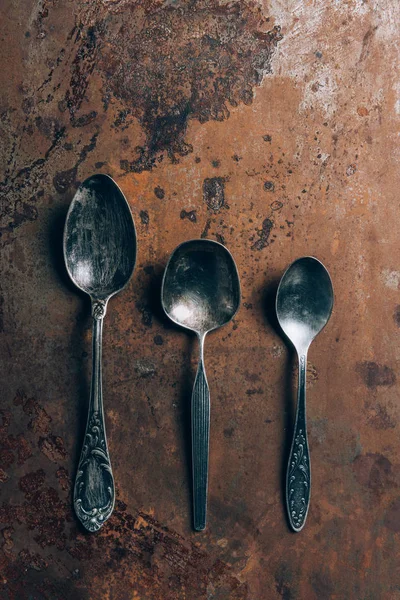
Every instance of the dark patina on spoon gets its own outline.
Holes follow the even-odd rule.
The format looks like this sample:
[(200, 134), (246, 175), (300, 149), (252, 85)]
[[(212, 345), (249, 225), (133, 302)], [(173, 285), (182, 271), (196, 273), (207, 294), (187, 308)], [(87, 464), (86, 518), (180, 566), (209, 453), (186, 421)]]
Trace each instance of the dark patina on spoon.
[(196, 333), (198, 337), (200, 347), (198, 368), (191, 400), (193, 503), (193, 517), (195, 530), (204, 530), (206, 523), (209, 444), (210, 414), (210, 394), (204, 367), (204, 341), (207, 333), (228, 323), (235, 315), (240, 305), (240, 286), (238, 272), (233, 258), (229, 251), (220, 243), (204, 239), (195, 239), (179, 245), (172, 254), (165, 270), (162, 285), (162, 304), (165, 312), (173, 322)]
[(327, 323), (332, 312), (334, 299), (332, 283), (328, 271), (320, 261), (312, 257), (302, 257), (291, 264), (283, 275), (278, 288), (276, 302), (277, 317), (281, 327), (296, 349), (299, 361), (297, 410), (293, 438), (286, 475), (286, 500), (289, 522), (294, 531), (298, 532), (304, 527), (310, 502), (311, 482), (310, 456), (307, 437), (306, 418), (306, 385), (307, 355), (310, 344)]
[(136, 233), (133, 218), (128, 204), (122, 192), (112, 178), (106, 175), (101, 174), (90, 177), (83, 182), (74, 196), (67, 215), (64, 232), (64, 255), (67, 271), (74, 284), (91, 297), (93, 324), (92, 353), (92, 378), (88, 417), (84, 442), (78, 467), (74, 490), (74, 508), (79, 519), (88, 531), (97, 531), (111, 515), (115, 500), (115, 489), (106, 437), (102, 391), (102, 336), (103, 322), (109, 299), (127, 285), (133, 273), (136, 257)]

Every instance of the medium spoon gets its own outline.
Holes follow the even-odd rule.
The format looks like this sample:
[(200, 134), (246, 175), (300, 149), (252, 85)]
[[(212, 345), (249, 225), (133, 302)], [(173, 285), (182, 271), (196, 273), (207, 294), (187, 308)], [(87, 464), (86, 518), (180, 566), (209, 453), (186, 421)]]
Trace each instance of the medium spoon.
[(74, 508), (79, 519), (86, 529), (93, 532), (98, 530), (110, 516), (113, 510), (115, 498), (114, 482), (106, 437), (102, 392), (102, 336), (103, 322), (109, 299), (126, 286), (133, 273), (136, 257), (136, 233), (133, 218), (128, 204), (122, 192), (112, 178), (106, 175), (101, 174), (90, 177), (83, 182), (74, 196), (67, 215), (64, 231), (64, 259), (69, 276), (75, 285), (90, 296), (92, 308), (92, 377), (87, 426), (74, 487)]
[(283, 275), (278, 288), (276, 302), (277, 317), (281, 327), (296, 349), (299, 361), (297, 410), (293, 437), (286, 477), (286, 501), (290, 525), (296, 533), (304, 527), (310, 502), (311, 482), (310, 456), (307, 438), (306, 419), (306, 385), (307, 355), (310, 344), (327, 323), (331, 314), (334, 300), (332, 283), (328, 272), (320, 261), (312, 257), (303, 257), (292, 263)]
[(194, 530), (203, 531), (206, 525), (210, 415), (210, 394), (204, 367), (204, 341), (207, 333), (228, 323), (235, 316), (240, 304), (240, 286), (238, 273), (233, 257), (225, 247), (217, 242), (204, 239), (196, 239), (181, 244), (172, 253), (164, 273), (161, 296), (164, 311), (173, 322), (195, 332), (198, 336), (200, 348), (198, 368), (191, 399), (192, 461), (193, 493), (193, 512)]

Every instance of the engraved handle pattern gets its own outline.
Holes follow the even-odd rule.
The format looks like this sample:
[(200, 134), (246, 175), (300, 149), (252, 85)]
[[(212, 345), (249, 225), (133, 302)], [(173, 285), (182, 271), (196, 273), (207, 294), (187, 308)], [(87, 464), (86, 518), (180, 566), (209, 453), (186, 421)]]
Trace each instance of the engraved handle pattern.
[(286, 497), (287, 507), (290, 524), (294, 531), (298, 532), (304, 527), (309, 507), (311, 487), (311, 481), (310, 458), (307, 438), (306, 421), (306, 366), (307, 362), (306, 355), (299, 356), (299, 370), (298, 397), (296, 417), (293, 440), (289, 458), (286, 482)]
[(198, 531), (204, 530), (206, 525), (207, 506), (208, 469), (209, 447), (210, 415), (210, 398), (209, 389), (204, 369), (203, 356), (203, 351), (204, 337), (200, 337), (200, 358), (192, 395), (191, 413), (192, 429), (192, 459), (193, 481), (193, 511), (194, 529)]
[(74, 490), (74, 508), (79, 519), (86, 529), (92, 532), (98, 531), (112, 513), (114, 507), (115, 495), (114, 483), (107, 444), (104, 419), (102, 392), (101, 359), (102, 351), (102, 334), (103, 320), (106, 310), (106, 302), (95, 301), (92, 306), (93, 326), (93, 336), (92, 379), (88, 418), (84, 442), (78, 467)]

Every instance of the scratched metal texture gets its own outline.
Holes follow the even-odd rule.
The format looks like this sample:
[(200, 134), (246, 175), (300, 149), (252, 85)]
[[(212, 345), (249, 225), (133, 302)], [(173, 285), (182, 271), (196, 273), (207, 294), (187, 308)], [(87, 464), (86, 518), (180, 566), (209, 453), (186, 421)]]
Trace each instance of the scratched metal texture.
[[(2, 1), (1, 6), (0, 118), (1, 122), (0, 321), (1, 362), (0, 482), (1, 598), (16, 600), (207, 600), (390, 600), (400, 598), (400, 395), (399, 138), (398, 29), (400, 6), (396, 0), (331, 2), (186, 0)], [(84, 432), (90, 380), (90, 306), (68, 281), (62, 261), (62, 232), (67, 208), (79, 183), (94, 172), (108, 173), (119, 183), (130, 204), (138, 229), (138, 263), (130, 286), (110, 302), (104, 328), (104, 395), (108, 437), (116, 483), (116, 511), (98, 535), (85, 534), (72, 512), (71, 491)], [(205, 355), (212, 410), (208, 526), (203, 534), (191, 531), (188, 408), (197, 357), (192, 337), (172, 326), (161, 313), (159, 291), (163, 268), (177, 243), (200, 236), (224, 242), (237, 260), (243, 292), (242, 307), (232, 323), (207, 338)], [(312, 345), (308, 373), (308, 411), (313, 480), (311, 505), (306, 528), (298, 536), (288, 531), (282, 490), (293, 414), (293, 356), (279, 334), (272, 308), (278, 279), (291, 261), (307, 253), (322, 259), (332, 275), (337, 300), (330, 323)]]

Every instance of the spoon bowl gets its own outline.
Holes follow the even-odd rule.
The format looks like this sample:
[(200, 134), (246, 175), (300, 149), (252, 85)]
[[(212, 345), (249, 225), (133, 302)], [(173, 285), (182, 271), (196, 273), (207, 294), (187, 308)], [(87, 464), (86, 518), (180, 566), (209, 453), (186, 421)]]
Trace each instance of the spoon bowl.
[(217, 242), (199, 239), (186, 242), (178, 246), (170, 258), (165, 273), (162, 286), (162, 301), (164, 310), (171, 320), (177, 324), (200, 334), (204, 334), (229, 322), (238, 310), (240, 302), (240, 290), (239, 279), (235, 263), (229, 251), (222, 245)]
[(200, 239), (185, 242), (176, 248), (169, 260), (164, 274), (161, 293), (163, 309), (173, 322), (196, 333), (199, 339), (200, 349), (199, 363), (191, 400), (192, 446), (193, 498), (193, 517), (195, 530), (203, 530), (206, 524), (210, 412), (210, 395), (204, 367), (204, 340), (207, 333), (228, 323), (235, 315), (240, 305), (240, 286), (238, 273), (233, 257), (223, 245), (211, 240)]
[(327, 323), (332, 312), (334, 299), (332, 283), (328, 272), (322, 263), (313, 257), (303, 257), (291, 264), (283, 275), (277, 292), (276, 305), (277, 318), (282, 329), (297, 351), (299, 362), (298, 398), (297, 402), (296, 418), (286, 477), (286, 502), (290, 525), (294, 531), (299, 532), (304, 526), (308, 512), (311, 488), (311, 472), (306, 423), (306, 383), (307, 355), (310, 344)]
[(66, 267), (70, 277), (76, 286), (90, 296), (92, 304), (93, 330), (92, 345), (92, 378), (88, 417), (85, 436), (74, 487), (74, 508), (79, 519), (86, 529), (93, 532), (98, 530), (110, 516), (113, 510), (115, 499), (115, 489), (106, 436), (103, 407), (101, 366), (103, 321), (109, 299), (127, 285), (133, 273), (136, 257), (136, 232), (129, 206), (122, 192), (112, 178), (106, 175), (99, 174), (86, 179), (78, 189), (72, 201), (67, 215), (64, 232), (64, 255)]
[(278, 321), (284, 332), (299, 352), (308, 348), (315, 337), (324, 327), (329, 320), (333, 307), (333, 289), (329, 273), (320, 261), (312, 257), (303, 257), (292, 263), (283, 276), (278, 289), (276, 307)]
[(136, 234), (133, 219), (127, 202), (122, 192), (112, 178), (106, 175), (100, 174), (87, 178), (78, 189), (68, 211), (64, 232), (64, 256), (68, 273), (75, 285), (95, 299), (108, 299), (126, 286), (133, 273), (136, 257)]

